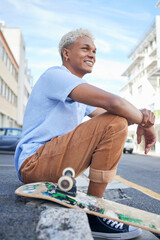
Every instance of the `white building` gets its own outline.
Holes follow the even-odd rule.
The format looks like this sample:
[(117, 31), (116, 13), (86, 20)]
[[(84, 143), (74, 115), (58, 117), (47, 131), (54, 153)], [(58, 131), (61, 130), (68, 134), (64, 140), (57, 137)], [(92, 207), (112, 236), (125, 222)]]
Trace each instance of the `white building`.
[(160, 1), (158, 1), (156, 5), (157, 9), (158, 8), (160, 7)]
[[(3, 92), (4, 93), (0, 92), (0, 96), (3, 101), (0, 102), (0, 127), (15, 126), (22, 126), (23, 120), (24, 112), (29, 96), (31, 92), (32, 78), (30, 71), (27, 66), (27, 61), (25, 57), (25, 45), (22, 34), (20, 29), (16, 28), (7, 28), (4, 22), (0, 22), (0, 26), (1, 40), (0, 44), (1, 49), (0, 62), (0, 78), (3, 83), (5, 83)], [(9, 102), (8, 95), (8, 86), (10, 91), (14, 93), (15, 102), (13, 107), (12, 102)], [(15, 70), (15, 76), (10, 73)], [(16, 113), (12, 114), (13, 109), (14, 107)], [(12, 84), (10, 78), (15, 78), (12, 80)], [(4, 103), (4, 97), (5, 99), (5, 105)], [(9, 107), (10, 103), (12, 106)]]
[[(160, 16), (157, 16), (155, 22), (149, 30), (144, 37), (134, 49), (129, 56), (131, 63), (122, 76), (128, 76), (128, 82), (120, 91), (121, 96), (127, 99), (135, 105), (138, 109), (145, 108), (149, 109), (155, 112), (156, 119), (155, 128), (156, 132), (157, 140), (155, 147), (153, 149), (156, 153), (160, 153)], [(136, 130), (134, 125), (129, 128), (129, 135), (136, 139)], [(137, 146), (137, 151), (141, 151), (143, 148), (143, 144), (139, 145), (141, 146)]]

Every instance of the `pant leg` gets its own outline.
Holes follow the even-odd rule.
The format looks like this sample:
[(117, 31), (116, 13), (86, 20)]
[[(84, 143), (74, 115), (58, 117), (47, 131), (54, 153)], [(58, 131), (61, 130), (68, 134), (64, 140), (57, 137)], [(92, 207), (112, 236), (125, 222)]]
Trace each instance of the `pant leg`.
[(111, 114), (105, 113), (79, 125), (72, 131), (62, 136), (55, 137), (37, 150), (37, 153), (25, 160), (21, 167), (20, 172), (24, 183), (43, 181), (48, 181), (57, 182), (59, 177), (62, 175), (62, 171), (67, 167), (72, 167), (75, 171), (77, 177), (90, 166), (90, 172), (89, 177), (91, 181), (99, 183), (107, 183), (113, 180), (116, 173), (117, 166), (123, 151), (124, 144), (127, 134), (128, 125), (126, 119)]

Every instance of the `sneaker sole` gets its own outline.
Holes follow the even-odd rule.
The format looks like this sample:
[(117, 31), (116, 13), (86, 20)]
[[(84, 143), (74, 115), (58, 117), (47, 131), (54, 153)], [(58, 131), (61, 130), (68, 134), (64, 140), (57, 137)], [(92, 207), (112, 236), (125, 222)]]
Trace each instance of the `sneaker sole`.
[(134, 231), (122, 233), (106, 233), (96, 232), (92, 232), (92, 236), (98, 238), (102, 239), (106, 239), (107, 237), (107, 240), (127, 240), (135, 238), (141, 235), (142, 231), (141, 229), (137, 229)]

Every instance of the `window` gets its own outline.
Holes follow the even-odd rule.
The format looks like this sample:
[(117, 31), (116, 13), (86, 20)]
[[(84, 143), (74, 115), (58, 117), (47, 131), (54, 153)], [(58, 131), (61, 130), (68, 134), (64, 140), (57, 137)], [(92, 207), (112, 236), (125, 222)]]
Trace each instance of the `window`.
[(12, 75), (13, 68), (13, 64), (11, 62), (10, 67), (10, 72)]
[(24, 91), (24, 95), (28, 98), (29, 98), (29, 94), (27, 89), (26, 88), (25, 86)]
[(13, 69), (12, 73), (14, 78), (15, 78), (15, 73), (16, 71), (14, 66), (13, 65)]
[(10, 136), (14, 136), (21, 135), (22, 131), (17, 129), (8, 129), (7, 134), (5, 135)]
[(138, 94), (140, 95), (142, 92), (142, 85), (138, 87)]
[(18, 72), (16, 70), (15, 74), (15, 78), (18, 82)]
[(3, 59), (4, 63), (6, 64), (7, 59), (7, 55), (5, 51), (4, 50)]
[(0, 78), (0, 94), (2, 94), (2, 80)]
[(6, 98), (8, 101), (8, 86), (6, 86)]
[(11, 102), (13, 105), (14, 103), (14, 95), (12, 91)]
[(17, 106), (17, 97), (13, 92), (13, 105)]
[(10, 66), (10, 60), (8, 56), (7, 57), (7, 67), (9, 70)]
[(9, 88), (9, 101), (11, 104), (11, 90)]
[(8, 101), (12, 104), (16, 106), (17, 106), (17, 97), (14, 93), (9, 87), (3, 80), (4, 79), (0, 78), (0, 94), (4, 97), (5, 97), (7, 101)]
[(133, 140), (128, 138), (126, 140), (127, 143), (133, 143)]
[(4, 82), (3, 81), (2, 88), (2, 96), (4, 96), (5, 98), (6, 87)]
[(3, 54), (3, 48), (1, 44), (0, 45), (0, 58), (2, 58)]
[(5, 131), (7, 130), (3, 129), (0, 128), (0, 136), (4, 136), (5, 135)]
[(3, 126), (3, 116), (0, 112), (0, 126)]

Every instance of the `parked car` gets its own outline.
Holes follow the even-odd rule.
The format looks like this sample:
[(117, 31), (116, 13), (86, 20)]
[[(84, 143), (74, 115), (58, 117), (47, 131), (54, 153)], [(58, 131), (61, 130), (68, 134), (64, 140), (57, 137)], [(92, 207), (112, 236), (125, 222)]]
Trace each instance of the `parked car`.
[(124, 146), (123, 153), (126, 153), (126, 151), (132, 154), (134, 147), (134, 143), (132, 138), (131, 137), (127, 137), (126, 141)]
[(14, 151), (21, 137), (22, 133), (22, 129), (20, 128), (0, 128), (0, 150), (5, 150)]

